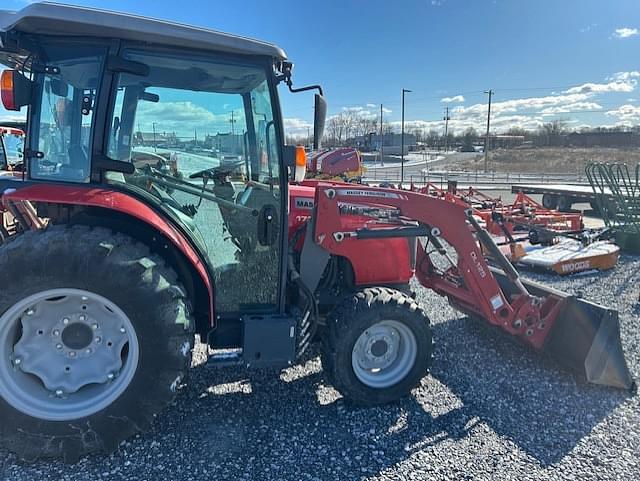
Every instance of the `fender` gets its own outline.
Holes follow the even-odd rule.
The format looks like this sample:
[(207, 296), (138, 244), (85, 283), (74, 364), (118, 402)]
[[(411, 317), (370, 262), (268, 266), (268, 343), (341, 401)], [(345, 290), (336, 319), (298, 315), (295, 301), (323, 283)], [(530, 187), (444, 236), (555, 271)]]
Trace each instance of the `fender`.
[(209, 295), (210, 323), (213, 327), (215, 317), (214, 312), (214, 295), (213, 286), (204, 263), (199, 255), (186, 238), (178, 229), (143, 202), (125, 193), (93, 186), (36, 184), (6, 190), (2, 197), (3, 205), (6, 200), (15, 201), (45, 202), (106, 208), (129, 215), (149, 225), (164, 235), (186, 257), (196, 270), (202, 279)]

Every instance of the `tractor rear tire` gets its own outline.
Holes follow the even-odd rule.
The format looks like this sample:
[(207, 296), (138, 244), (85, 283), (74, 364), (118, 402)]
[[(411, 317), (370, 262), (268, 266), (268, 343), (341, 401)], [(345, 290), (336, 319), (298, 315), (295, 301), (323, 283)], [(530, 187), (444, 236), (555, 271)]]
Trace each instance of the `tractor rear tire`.
[(105, 228), (53, 226), (43, 231), (31, 231), (13, 237), (0, 247), (0, 406), (0, 445), (28, 462), (40, 458), (59, 458), (75, 463), (82, 456), (95, 451), (113, 452), (123, 440), (150, 427), (155, 416), (175, 398), (177, 388), (190, 365), (194, 328), (185, 292), (173, 271), (145, 246), (124, 235)]
[(343, 303), (337, 306), (327, 320), (327, 326), (323, 340), (322, 365), (328, 379), (347, 401), (364, 406), (381, 405), (396, 401), (409, 393), (428, 372), (433, 360), (433, 339), (429, 320), (416, 301), (406, 294), (394, 289), (380, 287), (364, 289), (345, 299)]

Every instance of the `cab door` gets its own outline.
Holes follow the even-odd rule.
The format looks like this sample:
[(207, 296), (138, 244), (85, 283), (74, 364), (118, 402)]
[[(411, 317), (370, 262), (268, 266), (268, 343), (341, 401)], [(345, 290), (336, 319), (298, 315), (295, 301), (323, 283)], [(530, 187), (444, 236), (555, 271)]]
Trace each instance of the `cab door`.
[(201, 58), (163, 52), (157, 53), (132, 49), (124, 52), (124, 59), (148, 66), (146, 75), (123, 74), (119, 76), (110, 128), (107, 154), (110, 158), (132, 162), (137, 169), (133, 174), (121, 176), (121, 181), (146, 190), (180, 218), (201, 246), (214, 277), (216, 315), (222, 318), (237, 317), (245, 313), (265, 313), (279, 311), (283, 276), (282, 248), (284, 227), (282, 194), (286, 191), (286, 179), (281, 168), (278, 125), (275, 119), (270, 70), (266, 65), (250, 64), (224, 59)]

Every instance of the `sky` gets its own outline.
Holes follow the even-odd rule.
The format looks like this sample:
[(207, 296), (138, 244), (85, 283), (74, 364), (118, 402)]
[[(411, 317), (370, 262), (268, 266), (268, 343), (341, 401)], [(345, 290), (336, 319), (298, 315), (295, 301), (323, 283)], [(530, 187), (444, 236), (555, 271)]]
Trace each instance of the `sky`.
[[(294, 86), (322, 83), (329, 106), (329, 116), (351, 109), (370, 116), (377, 116), (383, 103), (385, 121), (400, 129), (402, 88), (409, 89), (405, 102), (405, 129), (442, 130), (444, 109), (450, 107), (450, 130), (460, 133), (471, 126), (482, 132), (486, 127), (487, 105), (486, 90), (493, 89), (492, 132), (500, 133), (511, 127), (534, 129), (547, 122), (562, 119), (572, 128), (640, 124), (640, 0), (326, 0), (315, 2), (272, 0), (197, 1), (151, 0), (77, 1), (67, 3), (104, 8), (176, 21), (257, 38), (279, 44), (294, 63)], [(313, 116), (313, 94), (291, 94), (284, 87), (279, 91), (288, 134), (305, 136)], [(1, 9), (17, 10), (29, 3), (24, 0), (3, 0)], [(0, 121), (12, 115), (0, 108)]]

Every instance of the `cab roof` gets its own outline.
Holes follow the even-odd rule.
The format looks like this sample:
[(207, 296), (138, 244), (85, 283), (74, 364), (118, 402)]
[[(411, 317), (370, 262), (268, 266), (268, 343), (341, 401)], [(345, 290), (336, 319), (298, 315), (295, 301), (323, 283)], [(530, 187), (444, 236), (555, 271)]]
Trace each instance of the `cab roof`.
[(143, 42), (153, 44), (247, 55), (267, 56), (280, 60), (286, 60), (286, 53), (276, 45), (248, 38), (197, 27), (172, 22), (105, 10), (46, 2), (31, 4), (16, 12), (0, 10), (0, 32), (18, 32), (44, 35), (113, 38)]

